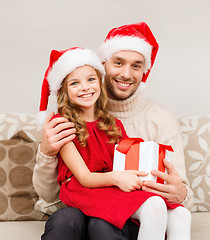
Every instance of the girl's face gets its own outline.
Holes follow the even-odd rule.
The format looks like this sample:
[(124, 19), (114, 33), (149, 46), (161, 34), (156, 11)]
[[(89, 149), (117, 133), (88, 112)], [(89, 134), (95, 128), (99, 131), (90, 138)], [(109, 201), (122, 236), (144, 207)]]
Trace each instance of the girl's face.
[(95, 103), (99, 97), (100, 95), (100, 82), (96, 72), (94, 68), (90, 66), (86, 65), (77, 68), (73, 71), (67, 76), (67, 89), (69, 97), (72, 102), (76, 104), (84, 110), (93, 110), (93, 114), (94, 112), (94, 107)]

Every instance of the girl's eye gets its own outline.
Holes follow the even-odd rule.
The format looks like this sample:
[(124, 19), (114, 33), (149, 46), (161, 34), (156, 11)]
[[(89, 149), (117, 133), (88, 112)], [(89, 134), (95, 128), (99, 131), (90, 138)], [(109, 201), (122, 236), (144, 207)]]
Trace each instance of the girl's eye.
[(94, 81), (96, 79), (94, 78), (89, 78), (88, 81)]
[(70, 86), (74, 86), (78, 84), (78, 82), (74, 82), (70, 83)]

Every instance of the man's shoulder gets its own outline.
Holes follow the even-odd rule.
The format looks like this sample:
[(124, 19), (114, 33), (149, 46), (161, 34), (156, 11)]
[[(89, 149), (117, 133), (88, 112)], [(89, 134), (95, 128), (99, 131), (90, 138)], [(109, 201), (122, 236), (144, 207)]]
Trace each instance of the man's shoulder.
[(146, 127), (151, 130), (152, 129), (156, 132), (156, 136), (153, 136), (156, 141), (165, 142), (166, 142), (166, 139), (170, 139), (173, 136), (177, 135), (178, 131), (179, 133), (178, 126), (178, 121), (176, 116), (158, 103), (148, 98), (147, 99), (147, 104), (148, 106), (143, 116), (142, 122), (144, 123), (143, 127)]
[(162, 106), (158, 103), (151, 99), (147, 97), (143, 96), (147, 106), (146, 112), (147, 116), (154, 120), (154, 119), (162, 121), (167, 120), (168, 122), (168, 120), (172, 121), (176, 120), (176, 118), (174, 114), (164, 107)]

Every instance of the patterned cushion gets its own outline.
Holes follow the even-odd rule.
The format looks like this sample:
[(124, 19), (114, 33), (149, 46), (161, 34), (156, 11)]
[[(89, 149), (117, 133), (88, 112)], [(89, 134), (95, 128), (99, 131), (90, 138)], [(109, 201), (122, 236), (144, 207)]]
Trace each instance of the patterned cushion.
[(37, 148), (38, 143), (33, 141), (22, 131), (19, 131), (13, 138), (9, 140), (1, 140), (0, 143), (0, 221), (17, 220), (44, 220), (46, 219), (45, 215), (41, 213), (34, 210), (34, 205), (38, 198), (38, 197), (34, 190), (32, 182), (32, 176), (33, 170), (35, 163), (35, 156)]
[(193, 118), (183, 118), (179, 119), (180, 125), (182, 131), (183, 137), (184, 149), (187, 175), (190, 182), (190, 186), (194, 193), (194, 203), (193, 212), (200, 211), (210, 211), (210, 150), (210, 117), (195, 117)]
[(35, 115), (26, 114), (18, 113), (7, 113), (3, 114), (0, 114), (0, 140), (8, 140), (14, 136), (17, 132), (21, 130), (25, 132), (33, 141), (40, 141), (41, 134), (41, 129), (37, 129)]

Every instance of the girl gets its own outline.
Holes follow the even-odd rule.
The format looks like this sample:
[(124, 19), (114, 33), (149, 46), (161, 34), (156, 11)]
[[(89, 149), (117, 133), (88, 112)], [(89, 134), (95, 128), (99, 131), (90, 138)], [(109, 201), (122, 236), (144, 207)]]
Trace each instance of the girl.
[(114, 145), (123, 139), (128, 137), (120, 120), (114, 119), (108, 112), (106, 108), (107, 97), (102, 82), (104, 71), (103, 67), (94, 53), (89, 50), (80, 48), (73, 48), (65, 51), (52, 51), (51, 56), (50, 65), (45, 76), (45, 80), (49, 85), (52, 93), (57, 93), (58, 113), (55, 117), (65, 116), (69, 121), (74, 122), (77, 132), (77, 136), (73, 141), (66, 144), (62, 147), (59, 154), (58, 171), (58, 182), (61, 186), (60, 191), (60, 198), (66, 205), (78, 208), (87, 216), (101, 218), (121, 229), (128, 218), (138, 219), (141, 223), (138, 239), (151, 239), (160, 240), (164, 239), (166, 228), (168, 240), (178, 239), (185, 240), (190, 239), (190, 212), (179, 204), (171, 204), (163, 198), (153, 193), (145, 192), (141, 190), (144, 182), (138, 177), (148, 175), (140, 171), (130, 171), (112, 172), (113, 165)]

